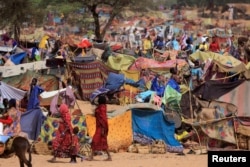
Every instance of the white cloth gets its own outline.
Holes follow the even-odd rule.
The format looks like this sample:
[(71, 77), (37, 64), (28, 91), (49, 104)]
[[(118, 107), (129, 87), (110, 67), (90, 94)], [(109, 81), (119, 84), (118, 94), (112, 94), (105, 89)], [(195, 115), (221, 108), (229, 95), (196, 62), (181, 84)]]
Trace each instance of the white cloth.
[[(39, 97), (45, 98), (49, 98), (54, 96), (58, 94), (59, 93), (66, 91), (66, 88), (63, 88), (63, 89), (52, 91), (48, 91), (50, 92), (45, 91), (39, 95), (41, 96)], [(72, 89), (71, 85), (70, 88)]]

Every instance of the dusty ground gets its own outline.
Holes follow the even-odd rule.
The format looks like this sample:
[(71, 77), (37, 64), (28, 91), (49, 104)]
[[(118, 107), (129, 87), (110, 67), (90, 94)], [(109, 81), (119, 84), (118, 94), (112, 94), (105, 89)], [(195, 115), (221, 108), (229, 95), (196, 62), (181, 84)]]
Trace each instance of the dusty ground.
[[(79, 158), (77, 164), (70, 164), (68, 159), (58, 159), (58, 163), (51, 163), (47, 161), (52, 158), (49, 156), (32, 154), (32, 161), (33, 167), (62, 167), (62, 166), (66, 167), (70, 166), (98, 167), (153, 167), (151, 166), (158, 167), (167, 167), (165, 166), (172, 167), (207, 167), (207, 155), (193, 155), (187, 154), (184, 156), (179, 156), (173, 153), (159, 154), (145, 154), (129, 153), (123, 152), (125, 153), (113, 153), (111, 154), (113, 161), (101, 161), (102, 156), (96, 157), (97, 161), (85, 161), (87, 160), (81, 162)], [(14, 157), (7, 159), (0, 159), (0, 167), (18, 167), (19, 163), (18, 158), (14, 156)]]
[[(207, 165), (207, 155), (193, 155), (187, 154), (183, 156), (176, 155), (175, 153), (157, 154), (143, 154), (123, 152), (121, 153), (111, 153), (112, 161), (102, 161), (102, 159), (106, 158), (104, 155), (95, 157), (95, 161), (91, 161), (84, 160), (82, 163), (79, 157), (76, 164), (70, 164), (69, 161), (71, 159), (57, 159), (57, 163), (51, 163), (47, 161), (53, 157), (49, 155), (42, 155), (32, 154), (32, 163), (33, 167), (53, 167), (72, 166), (97, 167), (153, 167), (151, 166), (158, 167), (166, 167), (164, 166), (175, 167), (206, 167)], [(18, 167), (19, 165), (18, 157), (14, 156), (7, 159), (0, 158), (0, 167)], [(79, 106), (84, 114), (91, 114), (94, 108), (89, 102), (77, 101), (77, 105), (74, 107), (77, 108)], [(108, 105), (108, 112), (113, 110), (122, 108), (122, 106), (112, 105)], [(189, 150), (185, 150), (186, 154)]]

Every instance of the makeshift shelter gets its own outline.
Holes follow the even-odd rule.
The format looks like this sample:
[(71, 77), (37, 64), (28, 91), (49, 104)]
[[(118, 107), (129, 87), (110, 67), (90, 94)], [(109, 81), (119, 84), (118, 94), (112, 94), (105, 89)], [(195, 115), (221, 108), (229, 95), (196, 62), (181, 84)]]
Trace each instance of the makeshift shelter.
[(98, 61), (88, 62), (90, 63), (84, 63), (68, 62), (68, 66), (73, 76), (77, 86), (79, 86), (83, 100), (89, 100), (90, 96), (94, 91), (95, 90), (103, 86), (107, 78), (109, 72), (118, 73), (117, 71), (111, 69), (100, 61), (96, 60)]
[(128, 70), (129, 68), (136, 60), (133, 56), (126, 55), (122, 54), (119, 54), (115, 56), (110, 56), (108, 57), (107, 66), (108, 66), (113, 69), (118, 70)]
[[(139, 91), (139, 89), (130, 85), (124, 85), (124, 89), (126, 89), (120, 93), (120, 99), (119, 97), (120, 103), (120, 104), (124, 105), (134, 103), (135, 97)], [(140, 71), (136, 70), (122, 70), (121, 73), (124, 74), (125, 77), (133, 80), (134, 81), (138, 81), (140, 78)]]
[(231, 103), (237, 106), (238, 108), (237, 116), (250, 116), (250, 110), (249, 112), (250, 104), (250, 83), (249, 81), (245, 81), (230, 91), (222, 95), (218, 98), (221, 102), (222, 101), (226, 102)]
[[(134, 142), (140, 140), (139, 136), (145, 136), (152, 141), (160, 139), (166, 143), (168, 152), (175, 152), (179, 153), (183, 151), (183, 146), (175, 139), (174, 134), (175, 127), (173, 122), (171, 122), (164, 117), (163, 111), (159, 109), (155, 106), (151, 104), (147, 103), (140, 103), (138, 104), (131, 104), (118, 111), (110, 112), (107, 113), (109, 117), (108, 121), (109, 127), (108, 141), (109, 149), (113, 151), (119, 151), (119, 149), (126, 149)], [(92, 115), (87, 115), (86, 118), (88, 134), (93, 137), (95, 130), (95, 117)]]
[[(132, 126), (131, 111), (128, 111), (124, 113), (115, 117), (108, 119), (109, 128), (108, 141), (109, 149), (112, 151), (118, 152), (120, 149), (124, 149), (125, 150), (131, 145), (133, 140), (132, 133)], [(95, 117), (92, 115), (86, 115), (87, 130), (90, 137), (93, 137), (95, 132), (96, 125), (95, 124)]]
[(19, 101), (24, 98), (24, 97), (26, 93), (26, 91), (21, 90), (9, 85), (2, 81), (0, 81), (0, 94), (2, 99), (7, 98), (7, 99), (11, 99), (13, 98)]
[(38, 73), (34, 71), (29, 70), (24, 73), (20, 75), (11, 77), (4, 78), (2, 79), (5, 83), (10, 85), (16, 88), (18, 88), (25, 91), (29, 90), (30, 85), (32, 78), (37, 78), (38, 80), (38, 84), (42, 87), (47, 91), (57, 90), (58, 89), (59, 81), (57, 77), (53, 75), (50, 75)]
[[(5, 83), (14, 87), (22, 90), (27, 91), (30, 89), (30, 85), (32, 78), (37, 78), (38, 80), (38, 84), (46, 91), (58, 90), (59, 85), (59, 81), (57, 77), (55, 75), (45, 74), (38, 73), (34, 71), (29, 71), (29, 70), (24, 73), (20, 75), (11, 77), (4, 78), (2, 79)], [(46, 106), (50, 105), (50, 103), (51, 99), (41, 99), (40, 105), (42, 106)]]
[[(54, 139), (56, 134), (55, 133), (59, 125), (59, 118), (47, 117), (44, 121), (41, 127), (41, 132), (38, 137), (38, 141), (45, 142), (43, 143), (48, 143)], [(79, 137), (79, 141), (80, 143), (85, 142), (86, 132), (87, 132), (86, 127), (86, 117), (84, 116), (79, 116), (73, 115), (71, 118), (72, 125), (73, 127), (77, 126), (79, 127), (79, 131), (78, 135)]]
[(170, 152), (180, 153), (183, 152), (183, 146), (176, 140), (174, 135), (175, 133), (175, 127), (174, 122), (170, 122), (165, 119), (162, 110), (154, 111), (150, 110), (132, 109), (132, 120), (133, 132), (141, 134), (146, 136), (154, 140), (156, 140), (160, 139), (164, 141), (167, 146), (167, 151)]
[(223, 55), (213, 52), (206, 52), (198, 51), (192, 54), (191, 54), (189, 58), (192, 60), (198, 60), (202, 62), (206, 62), (207, 60), (211, 60), (213, 65), (212, 70), (213, 71), (225, 73), (229, 73), (229, 72), (238, 74), (243, 73), (246, 78), (249, 79), (250, 77), (250, 73), (248, 69), (247, 70), (246, 65), (239, 60), (229, 55)]
[(186, 64), (187, 64), (185, 60), (180, 59), (172, 60), (168, 60), (164, 62), (159, 62), (155, 60), (141, 57), (137, 58), (135, 62), (130, 66), (129, 70), (133, 70), (148, 69), (154, 69), (158, 68), (165, 69), (169, 69), (177, 66), (176, 65), (177, 63), (179, 68), (180, 66), (180, 68)]

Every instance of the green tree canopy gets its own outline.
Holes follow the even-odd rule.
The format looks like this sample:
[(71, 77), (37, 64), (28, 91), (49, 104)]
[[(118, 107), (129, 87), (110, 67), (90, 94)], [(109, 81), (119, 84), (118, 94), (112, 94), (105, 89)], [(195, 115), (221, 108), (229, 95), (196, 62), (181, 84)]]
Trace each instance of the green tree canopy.
[(2, 28), (6, 28), (8, 27), (11, 32), (14, 33), (14, 37), (18, 42), (20, 37), (20, 33), (21, 27), (23, 22), (26, 22), (29, 18), (29, 11), (31, 11), (32, 4), (30, 0), (7, 0), (5, 1), (1, 1), (0, 8), (0, 17), (2, 18), (0, 23), (1, 27), (2, 30)]

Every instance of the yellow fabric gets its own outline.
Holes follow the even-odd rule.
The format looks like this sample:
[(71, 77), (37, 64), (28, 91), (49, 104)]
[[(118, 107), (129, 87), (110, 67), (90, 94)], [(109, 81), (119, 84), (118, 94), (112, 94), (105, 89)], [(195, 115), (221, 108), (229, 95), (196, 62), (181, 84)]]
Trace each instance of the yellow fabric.
[(175, 133), (175, 137), (179, 142), (181, 140), (189, 134), (187, 131), (183, 131), (180, 135), (176, 134)]
[(107, 66), (111, 68), (111, 69), (118, 70), (128, 70), (128, 69), (135, 61), (137, 59), (132, 56), (121, 54), (118, 55), (114, 56), (109, 56), (107, 63)]
[(200, 51), (202, 49), (204, 49), (204, 51), (208, 51), (208, 45), (206, 44), (200, 44), (199, 47)]
[(247, 70), (250, 70), (250, 61), (246, 66)]
[(205, 61), (209, 59), (216, 60), (214, 61), (220, 62), (220, 64), (227, 66), (229, 62), (231, 63), (233, 67), (234, 67), (238, 66), (242, 64), (242, 62), (231, 56), (225, 56), (217, 53), (211, 52), (202, 52), (198, 51), (190, 55), (190, 59), (191, 58), (195, 60), (201, 59), (199, 60), (204, 61)]
[[(125, 91), (124, 93), (122, 92), (120, 96), (120, 101), (121, 105), (124, 105), (133, 103), (134, 98), (135, 100), (135, 95), (137, 94), (138, 90), (139, 89), (132, 86), (128, 85), (125, 84), (124, 87)], [(140, 76), (140, 72), (135, 70), (122, 70), (121, 72), (126, 78), (134, 80), (135, 82), (139, 80)]]
[(47, 35), (43, 36), (43, 37), (40, 42), (39, 44), (39, 48), (42, 49), (46, 49), (46, 43), (48, 38), (49, 40), (49, 36)]
[(152, 42), (150, 40), (146, 39), (145, 41), (144, 39), (143, 46), (144, 50), (147, 50), (152, 49)]
[[(127, 149), (132, 143), (132, 120), (131, 111), (127, 111), (122, 114), (112, 118), (108, 119), (109, 132), (108, 133), (108, 142), (109, 150), (117, 152), (118, 151), (121, 149)], [(86, 117), (87, 131), (90, 137), (93, 137), (95, 133), (96, 125), (96, 121), (94, 116), (92, 115), (86, 115)]]
[(184, 94), (189, 91), (189, 87), (186, 85), (180, 85), (180, 90), (181, 94)]
[[(198, 51), (192, 54), (191, 54), (189, 58), (192, 60), (200, 60), (204, 62), (209, 59), (213, 61), (214, 64), (213, 69), (214, 70), (221, 72), (232, 72), (239, 73), (243, 72), (244, 76), (248, 79), (250, 79), (250, 71), (246, 69), (250, 66), (248, 64), (247, 67), (244, 63), (237, 59), (232, 56), (228, 55), (222, 55), (217, 53), (211, 52), (204, 52)], [(218, 66), (218, 70), (217, 68)]]

